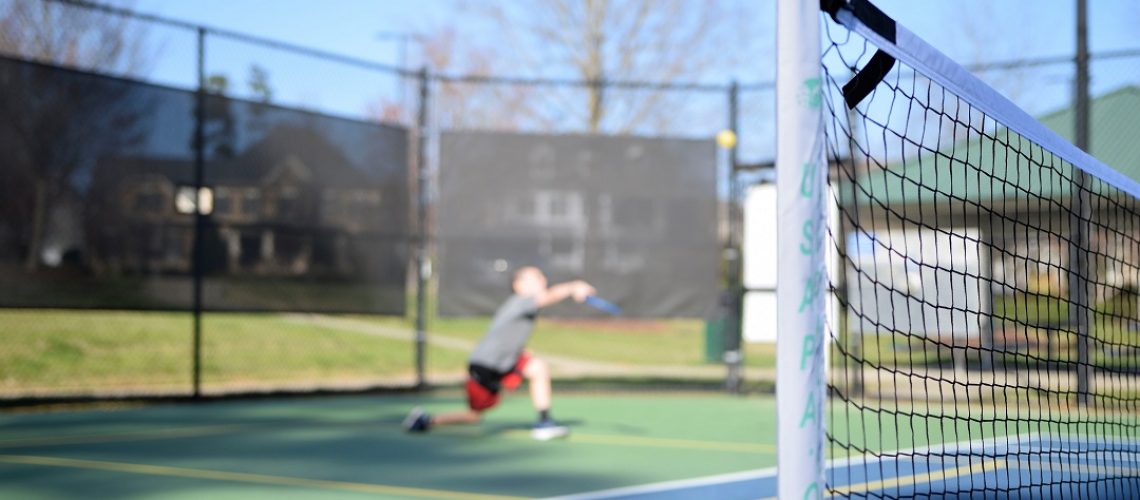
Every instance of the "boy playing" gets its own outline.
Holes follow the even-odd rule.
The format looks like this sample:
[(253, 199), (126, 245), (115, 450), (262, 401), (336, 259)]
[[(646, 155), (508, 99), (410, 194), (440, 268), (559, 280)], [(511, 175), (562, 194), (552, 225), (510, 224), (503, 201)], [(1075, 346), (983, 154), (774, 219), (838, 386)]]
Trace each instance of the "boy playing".
[(519, 269), (513, 274), (512, 287), (514, 294), (497, 310), (486, 333), (469, 358), (469, 377), (466, 383), (468, 410), (431, 416), (416, 406), (404, 421), (404, 427), (410, 432), (425, 432), (434, 426), (458, 424), (474, 424), (480, 422), (482, 413), (499, 403), (501, 389), (514, 390), (519, 386), (524, 376), (528, 380), (531, 398), (539, 419), (532, 429), (532, 437), (539, 440), (549, 440), (565, 436), (570, 431), (567, 427), (557, 424), (550, 418), (551, 388), (550, 376), (547, 364), (524, 350), (525, 345), (533, 331), (535, 320), (540, 309), (571, 298), (580, 303), (595, 293), (595, 288), (582, 280), (548, 286), (546, 276), (537, 267), (527, 266)]

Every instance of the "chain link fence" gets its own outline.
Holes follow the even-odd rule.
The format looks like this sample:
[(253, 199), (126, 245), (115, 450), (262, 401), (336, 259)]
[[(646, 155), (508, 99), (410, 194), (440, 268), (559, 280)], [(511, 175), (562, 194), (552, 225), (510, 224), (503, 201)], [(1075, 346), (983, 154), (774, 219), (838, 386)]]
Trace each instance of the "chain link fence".
[[(541, 265), (556, 279), (585, 278), (628, 312), (620, 321), (573, 305), (560, 306), (541, 322), (531, 347), (549, 359), (559, 383), (613, 381), (645, 388), (771, 388), (774, 345), (740, 342), (742, 199), (749, 186), (773, 181), (775, 91), (771, 82), (677, 83), (496, 77), (415, 70), (77, 0), (0, 2), (0, 144), (6, 153), (0, 176), (0, 400), (90, 397), (195, 396), (292, 391), (410, 389), (462, 380), (467, 354), (488, 324), (487, 316), (509, 293), (509, 270), (528, 264)], [(1059, 59), (978, 66), (974, 70), (1030, 112), (1046, 114), (1071, 103), (1072, 61)], [(1137, 90), (1139, 51), (1092, 54), (1093, 97)], [(736, 130), (736, 147), (718, 149), (711, 138), (724, 128)]]
[[(647, 387), (721, 387), (725, 378), (718, 354), (705, 352), (735, 331), (706, 328), (705, 317), (716, 314), (718, 290), (734, 285), (721, 260), (729, 231), (729, 158), (710, 138), (732, 125), (733, 85), (522, 79), (415, 71), (88, 2), (47, 0), (9, 6), (0, 50), (1, 140), (14, 159), (4, 164), (0, 252), (4, 288), (0, 295), (0, 319), (7, 347), (0, 349), (0, 399), (181, 396), (422, 387), (461, 380), (468, 351), (481, 335), (490, 313), (509, 293), (509, 269), (539, 264), (556, 280), (584, 277), (625, 308), (627, 318), (615, 322), (578, 306), (560, 306), (543, 322), (533, 348), (550, 359), (559, 379), (652, 380)], [(274, 83), (322, 74), (317, 87), (282, 90)], [(73, 26), (80, 35), (43, 44), (48, 26)]]

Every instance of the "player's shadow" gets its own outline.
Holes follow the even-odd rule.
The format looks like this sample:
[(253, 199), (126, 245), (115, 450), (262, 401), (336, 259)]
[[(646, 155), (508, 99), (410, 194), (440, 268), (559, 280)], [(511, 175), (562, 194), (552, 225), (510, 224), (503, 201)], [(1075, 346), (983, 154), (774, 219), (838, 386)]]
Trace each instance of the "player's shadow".
[[(433, 428), (433, 433), (460, 434), (471, 436), (482, 435), (488, 436), (521, 431), (530, 431), (533, 427), (533, 422), (512, 422), (491, 424), (484, 423), (471, 425), (448, 426), (441, 428)], [(403, 417), (388, 417), (375, 420), (379, 424), (392, 427), (401, 426), (403, 422)], [(580, 419), (573, 419), (565, 420), (559, 419), (556, 423), (574, 428), (584, 425), (587, 421)]]
[[(483, 424), (481, 435), (486, 436), (492, 436), (514, 434), (525, 431), (530, 431), (533, 427), (533, 422), (512, 422), (510, 423), (488, 424)], [(572, 434), (574, 428), (584, 425), (585, 421), (580, 419), (572, 419), (570, 420), (558, 420), (558, 424), (569, 426)]]
[[(517, 435), (532, 430), (533, 422), (510, 422), (504, 423), (451, 426), (433, 429), (430, 434), (470, 438), (476, 438)], [(637, 436), (649, 434), (645, 428), (625, 423), (607, 423), (600, 426), (596, 425), (592, 428), (596, 430), (600, 428), (623, 435)], [(572, 435), (576, 429), (586, 424), (587, 420), (577, 419), (557, 420), (561, 424), (569, 427)], [(391, 419), (391, 425), (399, 425), (399, 421)]]

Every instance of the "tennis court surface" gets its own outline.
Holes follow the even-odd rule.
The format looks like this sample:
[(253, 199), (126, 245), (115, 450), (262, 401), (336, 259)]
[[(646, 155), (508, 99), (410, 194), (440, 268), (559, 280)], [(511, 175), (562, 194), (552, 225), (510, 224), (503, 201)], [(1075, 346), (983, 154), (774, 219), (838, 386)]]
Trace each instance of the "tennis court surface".
[(764, 422), (765, 415), (774, 417), (774, 401), (769, 398), (737, 398), (715, 395), (566, 395), (555, 401), (555, 417), (572, 425), (573, 436), (560, 442), (535, 442), (528, 436), (533, 414), (526, 397), (511, 397), (477, 427), (438, 429), (427, 435), (406, 435), (399, 426), (404, 414), (417, 403), (433, 411), (459, 407), (463, 401), (456, 395), (309, 398), (157, 406), (116, 410), (90, 410), (0, 415), (0, 498), (148, 498), (378, 498), (491, 498), (560, 496), (746, 471), (775, 465), (774, 421)]
[[(430, 396), (363, 396), (178, 404), (110, 410), (88, 410), (0, 415), (0, 498), (72, 498), (81, 492), (85, 498), (545, 498), (770, 498), (775, 496), (774, 399), (692, 394), (645, 395), (571, 394), (558, 399), (556, 416), (573, 425), (574, 433), (564, 441), (536, 442), (529, 438), (531, 411), (526, 397), (510, 398), (479, 427), (438, 429), (429, 435), (406, 435), (398, 424), (413, 404), (425, 404), (430, 411), (461, 405), (459, 396)], [(1140, 469), (1140, 443), (1072, 441), (1060, 435), (1026, 433), (992, 436), (964, 443), (919, 443), (900, 451), (831, 459), (828, 468), (830, 495), (992, 497), (1010, 492), (1036, 498), (1065, 498), (1074, 481), (1097, 483), (1104, 499), (1135, 486)], [(877, 441), (890, 442), (887, 428)]]

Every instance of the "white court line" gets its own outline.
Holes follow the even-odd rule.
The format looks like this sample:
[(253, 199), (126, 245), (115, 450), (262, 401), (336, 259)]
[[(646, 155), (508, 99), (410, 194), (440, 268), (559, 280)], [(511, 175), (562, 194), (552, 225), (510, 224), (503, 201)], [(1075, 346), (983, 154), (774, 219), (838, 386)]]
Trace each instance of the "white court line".
[(1042, 436), (1042, 440), (1056, 440), (1063, 443), (1090, 444), (1100, 444), (1119, 445), (1136, 446), (1140, 451), (1140, 441), (1106, 437), (1075, 434), (1046, 434)]
[(1074, 473), (1082, 475), (1101, 476), (1108, 474), (1109, 477), (1104, 479), (1122, 478), (1132, 478), (1140, 476), (1140, 468), (1134, 467), (1125, 467), (1106, 465), (1070, 464), (1063, 462), (1029, 461), (1025, 462), (1026, 467), (1022, 467), (1020, 462), (1013, 461), (1009, 461), (1010, 468), (1014, 468), (1026, 470), (1039, 470), (1043, 467), (1051, 471), (1058, 471), (1066, 473)]
[[(591, 500), (652, 493), (696, 487), (776, 477), (777, 470), (774, 466), (769, 468), (681, 480), (676, 480), (594, 491), (556, 497), (552, 497), (547, 500)], [(878, 455), (867, 455), (828, 460), (825, 466), (829, 469), (854, 465), (874, 464), (884, 460), (912, 460), (906, 454), (919, 454), (939, 451), (946, 454), (950, 450), (975, 449), (992, 444), (997, 445), (999, 440), (1008, 441), (1012, 439), (1019, 443), (1031, 442), (1040, 438), (1039, 434), (1032, 433), (981, 439), (956, 443), (901, 449)]]
[[(985, 450), (989, 446), (996, 448), (1003, 446), (1016, 451), (1013, 447), (1033, 446), (1041, 444), (1058, 443), (1081, 443), (1080, 435), (1058, 435), (1033, 433), (997, 436), (961, 442), (900, 449), (880, 454), (832, 459), (826, 462), (827, 469), (873, 464), (886, 460), (908, 461), (915, 463), (917, 457), (910, 455), (921, 455), (925, 453), (957, 453), (963, 451)], [(775, 467), (762, 469), (681, 480), (669, 481), (595, 491), (556, 497), (547, 500), (591, 500), (652, 493), (775, 477), (777, 472)], [(1095, 441), (1101, 443), (1140, 445), (1140, 442), (1116, 439)], [(1012, 460), (1008, 463), (1016, 464), (1018, 460)]]
[(1031, 443), (1041, 438), (1041, 434), (1030, 433), (996, 437), (982, 438), (975, 440), (902, 449), (870, 455), (832, 459), (826, 462), (826, 468), (844, 467), (852, 465), (874, 464), (886, 460), (915, 460), (914, 455), (937, 453), (945, 454), (956, 453), (966, 450), (971, 451), (981, 449), (989, 445), (995, 446), (1006, 445), (1012, 438), (1016, 444)]
[(550, 498), (546, 500), (591, 500), (633, 495), (645, 494), (719, 484), (723, 484), (772, 477), (776, 475), (776, 467), (763, 469), (680, 480), (653, 483), (595, 491)]

